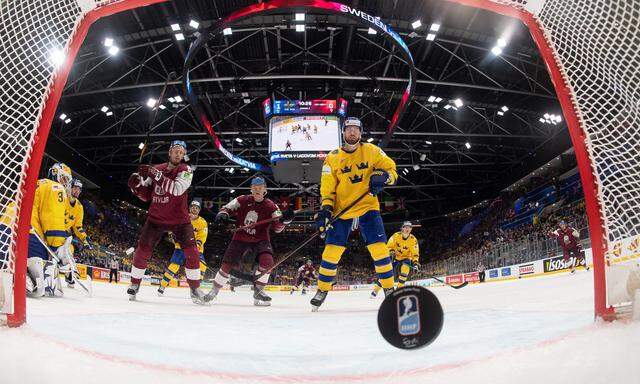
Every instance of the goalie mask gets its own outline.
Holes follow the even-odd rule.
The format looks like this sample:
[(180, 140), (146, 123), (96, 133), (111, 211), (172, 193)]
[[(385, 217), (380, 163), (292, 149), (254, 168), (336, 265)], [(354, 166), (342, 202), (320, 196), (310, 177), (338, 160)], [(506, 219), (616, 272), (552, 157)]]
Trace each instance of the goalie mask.
[(63, 185), (68, 195), (70, 194), (71, 190), (72, 173), (70, 168), (66, 164), (62, 163), (56, 163), (49, 169), (48, 178), (59, 183)]

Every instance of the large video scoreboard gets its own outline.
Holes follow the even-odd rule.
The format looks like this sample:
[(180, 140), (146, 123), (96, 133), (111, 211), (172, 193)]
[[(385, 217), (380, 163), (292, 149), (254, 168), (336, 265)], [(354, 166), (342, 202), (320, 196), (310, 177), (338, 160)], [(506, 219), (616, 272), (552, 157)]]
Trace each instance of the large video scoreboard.
[(347, 103), (345, 99), (333, 100), (320, 99), (312, 100), (276, 100), (266, 99), (262, 104), (265, 118), (269, 124), (269, 149), (273, 172), (277, 181), (291, 183), (310, 182), (314, 183), (319, 182), (322, 163), (329, 152), (340, 147), (341, 143), (341, 122), (346, 115)]

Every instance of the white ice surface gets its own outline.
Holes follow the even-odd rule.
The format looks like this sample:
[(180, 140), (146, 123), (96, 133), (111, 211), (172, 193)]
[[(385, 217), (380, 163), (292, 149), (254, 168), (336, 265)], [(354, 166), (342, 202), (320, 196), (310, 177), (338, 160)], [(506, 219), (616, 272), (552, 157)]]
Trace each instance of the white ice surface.
[(592, 274), (581, 271), (575, 275), (563, 275), (473, 286), (458, 290), (445, 287), (432, 288), (446, 310), (444, 328), (438, 339), (428, 347), (414, 351), (398, 350), (386, 343), (377, 330), (376, 315), (381, 299), (370, 300), (367, 292), (331, 292), (320, 312), (310, 313), (309, 295), (273, 293), (273, 307), (267, 308), (253, 307), (250, 292), (222, 292), (212, 307), (199, 307), (191, 304), (186, 289), (167, 289), (166, 297), (158, 298), (153, 287), (142, 286), (138, 302), (127, 301), (124, 287), (94, 282), (94, 298), (85, 298), (80, 291), (66, 290), (65, 298), (28, 300), (28, 324), (20, 329), (0, 328), (0, 384), (79, 383), (261, 383), (265, 382), (452, 383), (640, 383), (640, 323), (593, 323)]

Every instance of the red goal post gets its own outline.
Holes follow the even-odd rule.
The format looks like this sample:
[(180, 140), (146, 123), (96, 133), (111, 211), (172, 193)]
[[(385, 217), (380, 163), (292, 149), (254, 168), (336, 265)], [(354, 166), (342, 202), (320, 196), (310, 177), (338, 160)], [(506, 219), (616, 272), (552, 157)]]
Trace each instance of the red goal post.
[[(640, 246), (640, 187), (634, 187), (640, 178), (640, 104), (635, 90), (640, 79), (634, 70), (640, 67), (638, 40), (639, 1), (615, 2), (602, 0), (443, 0), (487, 10), (518, 19), (527, 26), (543, 57), (556, 90), (575, 150), (584, 191), (593, 250), (595, 315), (609, 319), (616, 316), (612, 306), (625, 304), (624, 297), (613, 300), (607, 291), (613, 279), (623, 279), (626, 273), (608, 274), (611, 266), (635, 259)], [(0, 313), (7, 301), (11, 303), (7, 323), (11, 326), (20, 326), (26, 319), (25, 288), (26, 260), (29, 225), (35, 187), (47, 137), (63, 89), (75, 57), (91, 25), (99, 18), (127, 10), (165, 1), (161, 0), (7, 0), (0, 3), (0, 37), (3, 42), (0, 78), (0, 153), (3, 169), (0, 184), (0, 213), (10, 233), (0, 232)], [(65, 54), (61, 65), (54, 67), (50, 61), (51, 45), (58, 44)], [(2, 289), (8, 275), (13, 283), (13, 300), (8, 300)], [(18, 207), (16, 215), (11, 214), (11, 203)], [(8, 250), (8, 259), (2, 260), (2, 254)]]

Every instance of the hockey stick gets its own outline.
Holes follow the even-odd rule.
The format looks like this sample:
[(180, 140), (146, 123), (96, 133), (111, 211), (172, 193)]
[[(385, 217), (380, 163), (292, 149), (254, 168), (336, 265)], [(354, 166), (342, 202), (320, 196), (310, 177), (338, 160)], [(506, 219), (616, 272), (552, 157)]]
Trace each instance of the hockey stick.
[[(71, 269), (72, 275), (74, 282), (78, 282), (78, 283), (87, 293), (90, 298), (92, 295), (92, 287), (90, 286), (91, 290), (80, 281), (80, 276), (78, 272), (76, 266), (75, 261), (72, 255), (69, 259), (69, 264)], [(52, 258), (56, 259), (59, 263), (63, 263), (60, 259), (50, 248), (37, 233), (38, 232), (33, 231), (33, 233), (41, 244), (43, 245)], [(91, 281), (90, 277), (87, 274), (87, 279), (90, 283)]]
[[(149, 123), (149, 127), (148, 127), (144, 143), (141, 152), (139, 160), (139, 164), (142, 164), (142, 160), (147, 148), (149, 139), (153, 125), (156, 119), (158, 112), (163, 101), (165, 92), (169, 82), (176, 77), (176, 73), (172, 71), (167, 76), (160, 94), (159, 98), (155, 104), (155, 108)], [(152, 159), (150, 157), (149, 161), (150, 163)]]
[(455, 289), (459, 289), (463, 288), (468, 285), (468, 282), (466, 281), (458, 285), (453, 285), (445, 282), (437, 277), (433, 276), (431, 276), (427, 277), (435, 280), (450, 287)]
[[(303, 248), (321, 234), (326, 232), (321, 232), (317, 229), (316, 232), (296, 248), (288, 253), (271, 267), (270, 269), (255, 276), (254, 280), (257, 280), (264, 275), (269, 273), (300, 250)], [(352, 208), (365, 197), (370, 193), (367, 191), (360, 196), (354, 201), (333, 217), (330, 222), (325, 226), (328, 230), (334, 222), (335, 223), (343, 215)]]
[[(256, 222), (245, 226), (239, 227), (234, 230), (234, 232), (237, 232), (241, 230), (245, 230), (253, 228), (261, 225), (270, 223), (278, 220), (283, 216), (276, 216), (278, 217), (274, 217)], [(297, 210), (299, 211), (294, 211), (294, 216), (304, 211), (302, 210)]]

